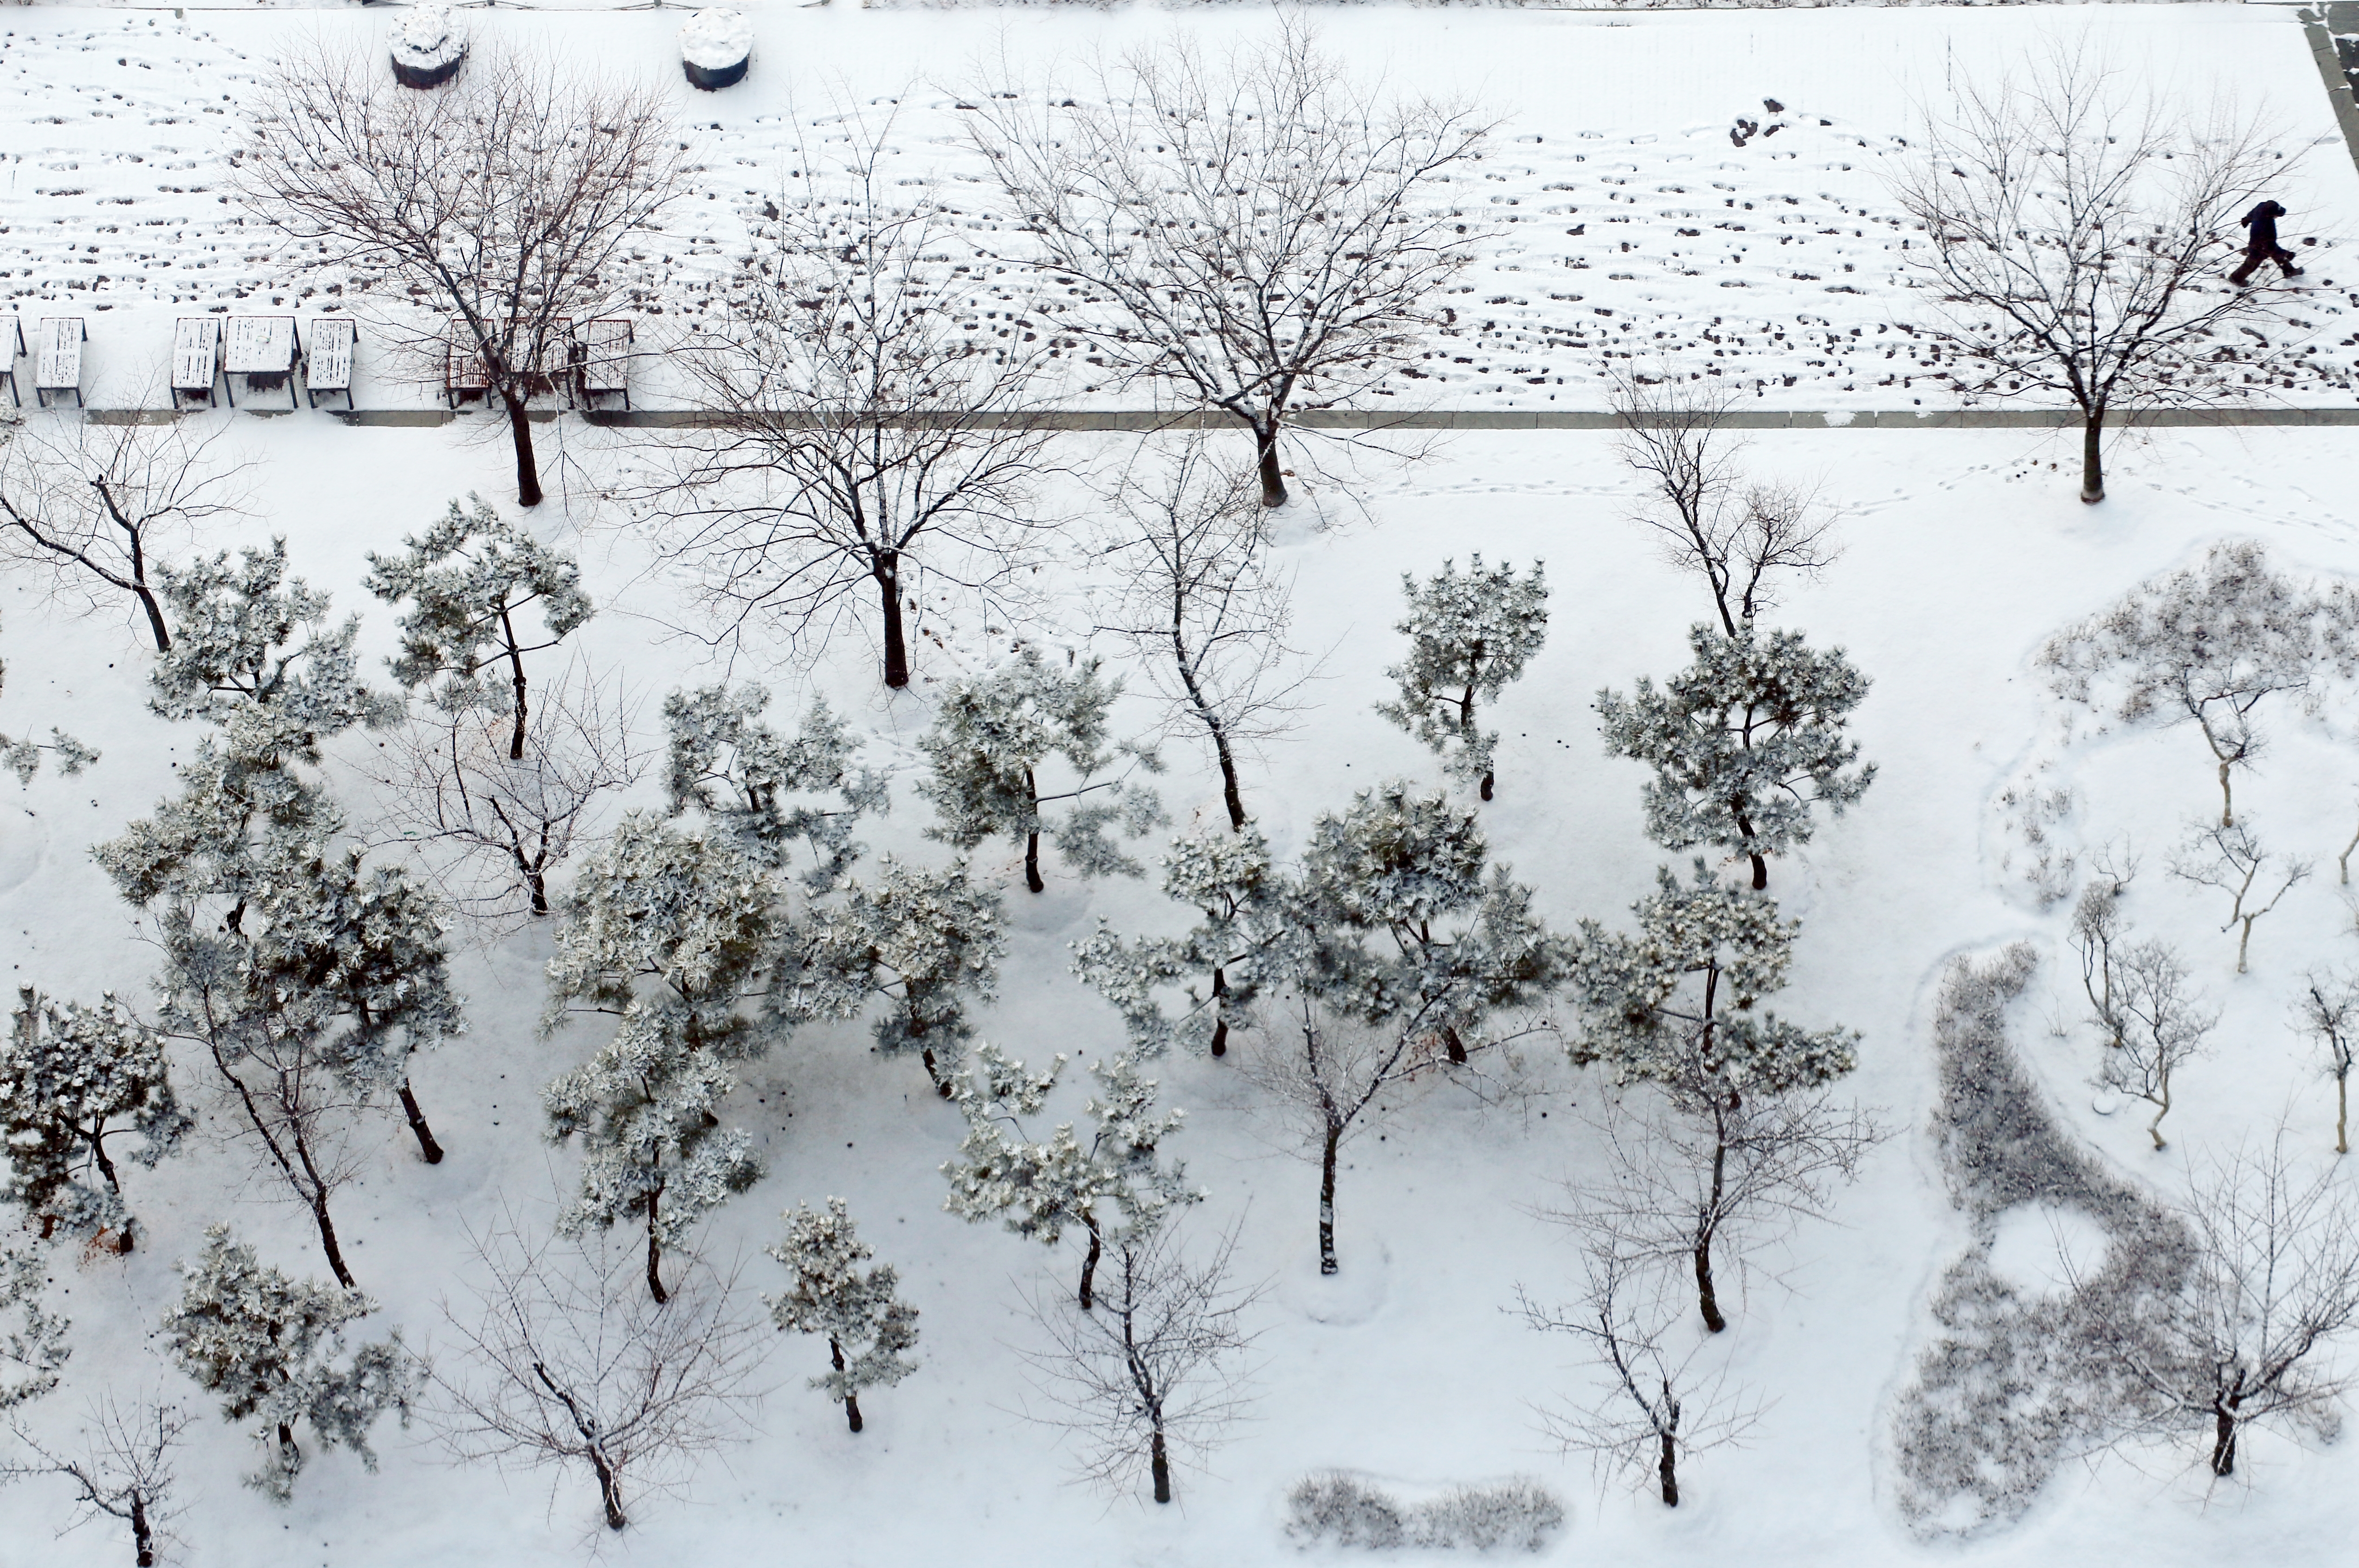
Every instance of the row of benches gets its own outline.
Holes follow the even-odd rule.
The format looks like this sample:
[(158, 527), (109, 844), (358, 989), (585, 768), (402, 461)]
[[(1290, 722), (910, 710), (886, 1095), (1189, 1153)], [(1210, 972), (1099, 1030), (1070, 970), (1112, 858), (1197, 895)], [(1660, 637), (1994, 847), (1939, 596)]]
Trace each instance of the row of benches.
[[(342, 394), (350, 408), (356, 323), (346, 316), (314, 317), (309, 323), (310, 347), (292, 315), (209, 315), (176, 319), (171, 362), (171, 390), (176, 408), (200, 399), (212, 407), (217, 388), (236, 407), (234, 377), (245, 381), (246, 391), (285, 389), (294, 408), (298, 373), (312, 407), (321, 394)], [(629, 408), (627, 373), (635, 333), (628, 319), (603, 319), (581, 324), (560, 319), (540, 362), (526, 370), (529, 391), (564, 394), (571, 407), (578, 393), (583, 406), (594, 408), (600, 396), (615, 395)], [(89, 335), (82, 317), (48, 317), (36, 321), (30, 352), (37, 399), (43, 408), (69, 392), (82, 406), (82, 347)], [(486, 395), (491, 384), (481, 355), (453, 332), (444, 350), (443, 391), (451, 406)], [(11, 316), (0, 334), (0, 380), (6, 381), (13, 406), (21, 406), (16, 365), (28, 351), (22, 320)]]

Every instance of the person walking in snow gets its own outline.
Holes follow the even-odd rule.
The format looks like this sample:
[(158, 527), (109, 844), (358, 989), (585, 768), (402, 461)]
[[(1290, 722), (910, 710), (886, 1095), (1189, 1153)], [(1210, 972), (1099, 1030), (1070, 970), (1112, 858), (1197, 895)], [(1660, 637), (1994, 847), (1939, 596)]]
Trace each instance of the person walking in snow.
[(2248, 232), (2244, 262), (2228, 278), (2233, 285), (2243, 287), (2256, 269), (2266, 261), (2275, 261), (2288, 279), (2301, 275), (2301, 269), (2294, 265), (2294, 254), (2278, 244), (2276, 222), (2288, 211), (2276, 201), (2264, 200), (2240, 220)]

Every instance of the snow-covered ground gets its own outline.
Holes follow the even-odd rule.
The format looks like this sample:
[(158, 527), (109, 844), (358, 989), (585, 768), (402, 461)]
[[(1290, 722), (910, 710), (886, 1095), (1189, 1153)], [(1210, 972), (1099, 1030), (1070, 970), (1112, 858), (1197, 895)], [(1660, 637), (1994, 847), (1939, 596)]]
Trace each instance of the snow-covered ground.
[[(2322, 235), (2308, 289), (2284, 326), (2300, 351), (2251, 401), (2341, 406), (2352, 388), (2359, 282), (2334, 263), (2359, 188), (2300, 27), (2286, 7), (2169, 5), (1642, 15), (1343, 6), (1319, 17), (1329, 45), (1405, 91), (1470, 100), (1499, 126), (1491, 155), (1458, 176), (1455, 201), (1489, 217), (1493, 232), (1451, 304), (1457, 319), (1415, 379), (1384, 402), (1483, 408), (1597, 407), (1610, 356), (1680, 353), (1755, 392), (1765, 407), (1945, 407), (1899, 262), (1908, 233), (1884, 183), (1930, 107), (1945, 107), (1956, 85), (2077, 46), (2169, 104), (2200, 108), (2218, 94), (2267, 111), (2295, 166), (2283, 187), (2288, 239)], [(28, 319), (66, 309), (92, 313), (91, 395), (100, 406), (148, 403), (177, 308), (321, 304), (225, 197), (226, 158), (261, 62), (285, 39), (317, 35), (379, 53), (390, 18), (374, 12), (91, 11), (42, 7), (0, 16), (0, 297)], [(697, 187), (650, 248), (675, 321), (744, 254), (746, 220), (776, 196), (799, 146), (820, 154), (844, 116), (891, 117), (901, 169), (971, 180), (978, 169), (954, 104), (979, 82), (1013, 72), (1028, 91), (1081, 91), (1074, 67), (1175, 25), (1156, 8), (898, 11), (748, 6), (758, 60), (745, 81), (717, 94), (693, 92), (680, 78), (677, 12), (568, 13), (561, 23), (498, 8), (463, 13), (480, 40), (558, 35), (570, 55), (669, 85), (697, 164)], [(358, 395), (363, 406), (424, 406), (440, 391), (373, 359), (364, 340)], [(1214, 50), (1271, 24), (1252, 7), (1186, 10), (1183, 24)], [(647, 364), (637, 402), (660, 406), (686, 389)], [(994, 195), (972, 184), (975, 223), (995, 230)], [(1096, 395), (1074, 386), (1073, 400), (1137, 406), (1142, 391)], [(1740, 146), (1730, 136), (1740, 117), (1760, 128)]]

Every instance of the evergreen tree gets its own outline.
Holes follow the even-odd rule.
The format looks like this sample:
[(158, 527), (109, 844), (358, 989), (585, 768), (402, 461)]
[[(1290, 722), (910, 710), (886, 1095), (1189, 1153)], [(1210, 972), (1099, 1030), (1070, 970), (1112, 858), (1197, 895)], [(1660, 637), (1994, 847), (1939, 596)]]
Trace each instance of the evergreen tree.
[[(855, 738), (821, 698), (814, 700), (791, 741), (759, 720), (770, 694), (750, 683), (734, 689), (721, 686), (672, 692), (664, 708), (669, 739), (668, 787), (675, 816), (693, 809), (768, 871), (785, 871), (794, 840), (805, 840), (814, 860), (802, 880), (813, 896), (834, 889), (863, 848), (851, 837), (863, 815), (889, 809), (885, 775), (853, 764)], [(810, 797), (832, 795), (833, 803), (815, 805)]]
[(172, 1151), (193, 1122), (172, 1093), (162, 1037), (141, 1026), (110, 992), (96, 1008), (41, 1000), (31, 986), (23, 986), (7, 1042), (0, 1047), (0, 1149), (7, 1159), (0, 1196), (18, 1202), (49, 1226), (60, 1223), (76, 1235), (114, 1230), (118, 1252), (132, 1251), (135, 1227), (122, 1195), (115, 1159), (105, 1147), (110, 1134), (135, 1133), (142, 1141), (126, 1157), (148, 1168)]
[(1856, 766), (1860, 745), (1845, 736), (1846, 722), (1870, 686), (1839, 650), (1814, 654), (1799, 633), (1760, 630), (1746, 621), (1732, 637), (1698, 622), (1689, 635), (1697, 661), (1659, 689), (1642, 676), (1630, 698), (1602, 689), (1596, 700), (1608, 752), (1647, 763), (1656, 771), (1645, 792), (1648, 834), (1669, 849), (1706, 844), (1748, 856), (1756, 892), (1767, 886), (1767, 857), (1810, 841), (1814, 829), (1813, 806), (1822, 804), (1837, 814), (1860, 798), (1875, 776), (1875, 764)]
[[(1132, 745), (1108, 745), (1107, 713), (1121, 684), (1101, 681), (1095, 658), (1082, 662), (1070, 673), (1056, 672), (1028, 647), (988, 676), (954, 681), (944, 694), (934, 727), (919, 741), (932, 768), (919, 788), (940, 819), (927, 834), (964, 852), (1002, 833), (1024, 843), (1027, 886), (1035, 893), (1044, 891), (1038, 860), (1044, 827), (1069, 865), (1083, 877), (1138, 873), (1139, 866), (1107, 839), (1107, 830), (1118, 824), (1128, 837), (1138, 838), (1165, 817), (1151, 790), (1096, 777), (1123, 754), (1152, 772), (1160, 768), (1153, 754)], [(1039, 777), (1050, 758), (1061, 758), (1071, 774), (1070, 787), (1043, 795)], [(1043, 806), (1061, 806), (1053, 818), (1043, 815)]]
[[(60, 730), (52, 728), (49, 743), (38, 742), (28, 738), (14, 739), (0, 732), (0, 767), (15, 773), (22, 784), (29, 784), (41, 764), (43, 752), (55, 752), (60, 773), (71, 776), (99, 760), (99, 753)], [(5, 664), (0, 662), (0, 690), (5, 690)]]
[(264, 1464), (245, 1480), (277, 1502), (288, 1502), (303, 1460), (293, 1428), (307, 1420), (323, 1446), (350, 1448), (373, 1471), (376, 1459), (366, 1440), (370, 1427), (389, 1409), (407, 1425), (411, 1400), (422, 1385), (422, 1371), (395, 1334), (386, 1340), (359, 1345), (342, 1365), (346, 1325), (375, 1310), (375, 1303), (356, 1290), (331, 1288), (295, 1279), (260, 1263), (252, 1249), (233, 1239), (226, 1225), (208, 1228), (206, 1250), (195, 1263), (179, 1265), (185, 1282), (181, 1302), (163, 1319), (169, 1352), (201, 1389), (220, 1396), (225, 1420), (259, 1419), (257, 1436), (266, 1445)]
[(632, 814), (584, 871), (563, 904), (543, 1029), (553, 1030), (574, 1008), (617, 1016), (616, 1033), (585, 1065), (551, 1082), (543, 1092), (553, 1142), (582, 1137), (585, 1157), (577, 1194), (560, 1223), (570, 1233), (640, 1216), (647, 1230), (647, 1282), (657, 1302), (667, 1299), (658, 1267), (663, 1249), (679, 1244), (705, 1213), (760, 1178), (745, 1133), (721, 1125), (718, 1109), (737, 1084), (728, 1064), (759, 1055), (777, 1032), (775, 1019), (749, 1015), (741, 1005), (760, 994), (776, 933), (777, 889), (771, 874), (728, 842), (641, 814)]
[(970, 1000), (988, 1000), (995, 994), (998, 958), (1005, 950), (999, 894), (975, 885), (964, 861), (931, 872), (886, 856), (874, 882), (847, 884), (842, 900), (811, 912), (791, 980), (782, 977), (772, 1008), (784, 1018), (852, 1017), (873, 997), (886, 1000), (888, 1010), (872, 1026), (876, 1050), (886, 1056), (916, 1052), (944, 1098), (951, 1093), (949, 1077), (973, 1033), (965, 1012)]
[[(592, 617), (592, 606), (579, 587), (579, 567), (571, 557), (541, 544), (473, 495), (472, 512), (456, 503), (423, 535), (407, 538), (402, 556), (371, 554), (364, 587), (388, 604), (411, 601), (401, 620), (403, 652), (390, 662), (396, 678), (411, 692), (432, 683), (434, 700), (450, 711), (478, 706), (514, 713), (510, 759), (523, 758), (528, 714), (524, 655), (554, 646)], [(524, 611), (538, 603), (542, 639), (527, 643), (516, 624)], [(506, 683), (495, 672), (506, 665)]]
[(1377, 704), (1377, 713), (1406, 730), (1441, 758), (1451, 774), (1477, 784), (1482, 800), (1492, 799), (1497, 731), (1484, 731), (1476, 722), (1477, 699), (1492, 705), (1545, 643), (1548, 594), (1542, 564), (1534, 562), (1527, 579), (1517, 579), (1511, 563), (1486, 569), (1478, 552), (1462, 575), (1446, 559), (1440, 572), (1420, 585), (1409, 573), (1402, 578), (1409, 614), (1395, 629), (1412, 640), (1408, 660), (1385, 672), (1399, 685), (1399, 700)]
[(44, 1295), (49, 1280), (40, 1254), (31, 1248), (0, 1242), (0, 1411), (5, 1411), (45, 1395), (57, 1386), (59, 1370), (71, 1355), (66, 1337), (71, 1321), (46, 1309)]
[(863, 1271), (857, 1267), (874, 1254), (857, 1237), (843, 1199), (830, 1197), (824, 1214), (802, 1206), (785, 1215), (788, 1237), (768, 1254), (794, 1272), (788, 1291), (766, 1298), (780, 1331), (825, 1336), (833, 1370), (809, 1382), (844, 1406), (850, 1431), (858, 1434), (864, 1425), (857, 1397), (864, 1388), (894, 1386), (919, 1365), (903, 1354), (916, 1346), (918, 1310), (897, 1298), (897, 1274), (886, 1264)]
[(1085, 1145), (1071, 1122), (1060, 1123), (1045, 1140), (1028, 1138), (1019, 1118), (1037, 1114), (1054, 1087), (1066, 1058), (1060, 1054), (1045, 1073), (1027, 1076), (1021, 1064), (985, 1043), (952, 1081), (952, 1097), (970, 1125), (958, 1158), (941, 1166), (952, 1187), (944, 1207), (973, 1222), (999, 1217), (1016, 1234), (1054, 1245), (1068, 1227), (1079, 1225), (1089, 1236), (1077, 1297), (1083, 1311), (1093, 1307), (1094, 1275), (1109, 1229), (1099, 1206), (1110, 1203), (1122, 1218), (1112, 1232), (1117, 1239), (1139, 1238), (1158, 1227), (1171, 1206), (1201, 1200), (1203, 1192), (1186, 1186), (1181, 1163), (1161, 1163), (1161, 1144), (1184, 1120), (1183, 1109), (1153, 1116), (1156, 1082), (1141, 1076), (1134, 1060), (1123, 1054), (1092, 1067), (1100, 1089), (1082, 1108), (1094, 1125)]
[[(1255, 914), (1273, 897), (1271, 854), (1259, 829), (1248, 826), (1231, 833), (1205, 831), (1178, 838), (1162, 859), (1165, 895), (1201, 913), (1198, 924), (1180, 938), (1144, 937), (1125, 944), (1102, 919), (1093, 934), (1076, 946), (1075, 971), (1121, 1013), (1136, 1055), (1159, 1057), (1174, 1044), (1204, 1047), (1215, 1058), (1226, 1054), (1230, 1029), (1227, 966), (1247, 959), (1262, 937)], [(1177, 1017), (1166, 1013), (1157, 992), (1175, 986), (1184, 988), (1185, 1001)], [(1187, 982), (1206, 976), (1203, 991)]]

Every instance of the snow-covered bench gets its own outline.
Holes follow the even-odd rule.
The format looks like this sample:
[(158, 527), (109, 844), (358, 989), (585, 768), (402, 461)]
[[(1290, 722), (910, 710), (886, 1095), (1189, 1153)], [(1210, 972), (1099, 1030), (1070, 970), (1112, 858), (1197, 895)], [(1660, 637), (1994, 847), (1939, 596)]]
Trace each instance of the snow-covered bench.
[(19, 319), (12, 315), (7, 320), (5, 337), (0, 335), (0, 378), (7, 382), (13, 406), (22, 406), (17, 386), (16, 366), (16, 361), (27, 355)]
[(625, 410), (629, 408), (628, 371), (634, 335), (633, 323), (627, 319), (597, 319), (583, 324), (578, 346), (581, 357), (579, 380), (583, 406), (593, 410), (601, 395), (619, 395)]
[(356, 324), (350, 317), (314, 318), (310, 355), (303, 361), (307, 399), (314, 408), (320, 394), (342, 392), (346, 397), (348, 409), (353, 406), (352, 385), (354, 345), (357, 338)]
[(214, 389), (221, 372), (221, 321), (216, 316), (199, 316), (176, 319), (171, 362), (171, 389), (176, 408), (184, 399), (201, 396), (209, 407), (214, 406)]
[(38, 327), (35, 351), (37, 399), (40, 406), (49, 407), (54, 395), (71, 390), (79, 408), (83, 403), (81, 388), (82, 348), (87, 333), (82, 317), (42, 318)]
[(232, 376), (243, 377), (249, 392), (259, 386), (270, 391), (284, 385), (288, 394), (290, 409), (295, 406), (294, 371), (299, 360), (301, 347), (295, 319), (291, 315), (231, 316), (228, 320), (223, 364), (224, 381), (234, 407), (234, 385), (226, 379)]

